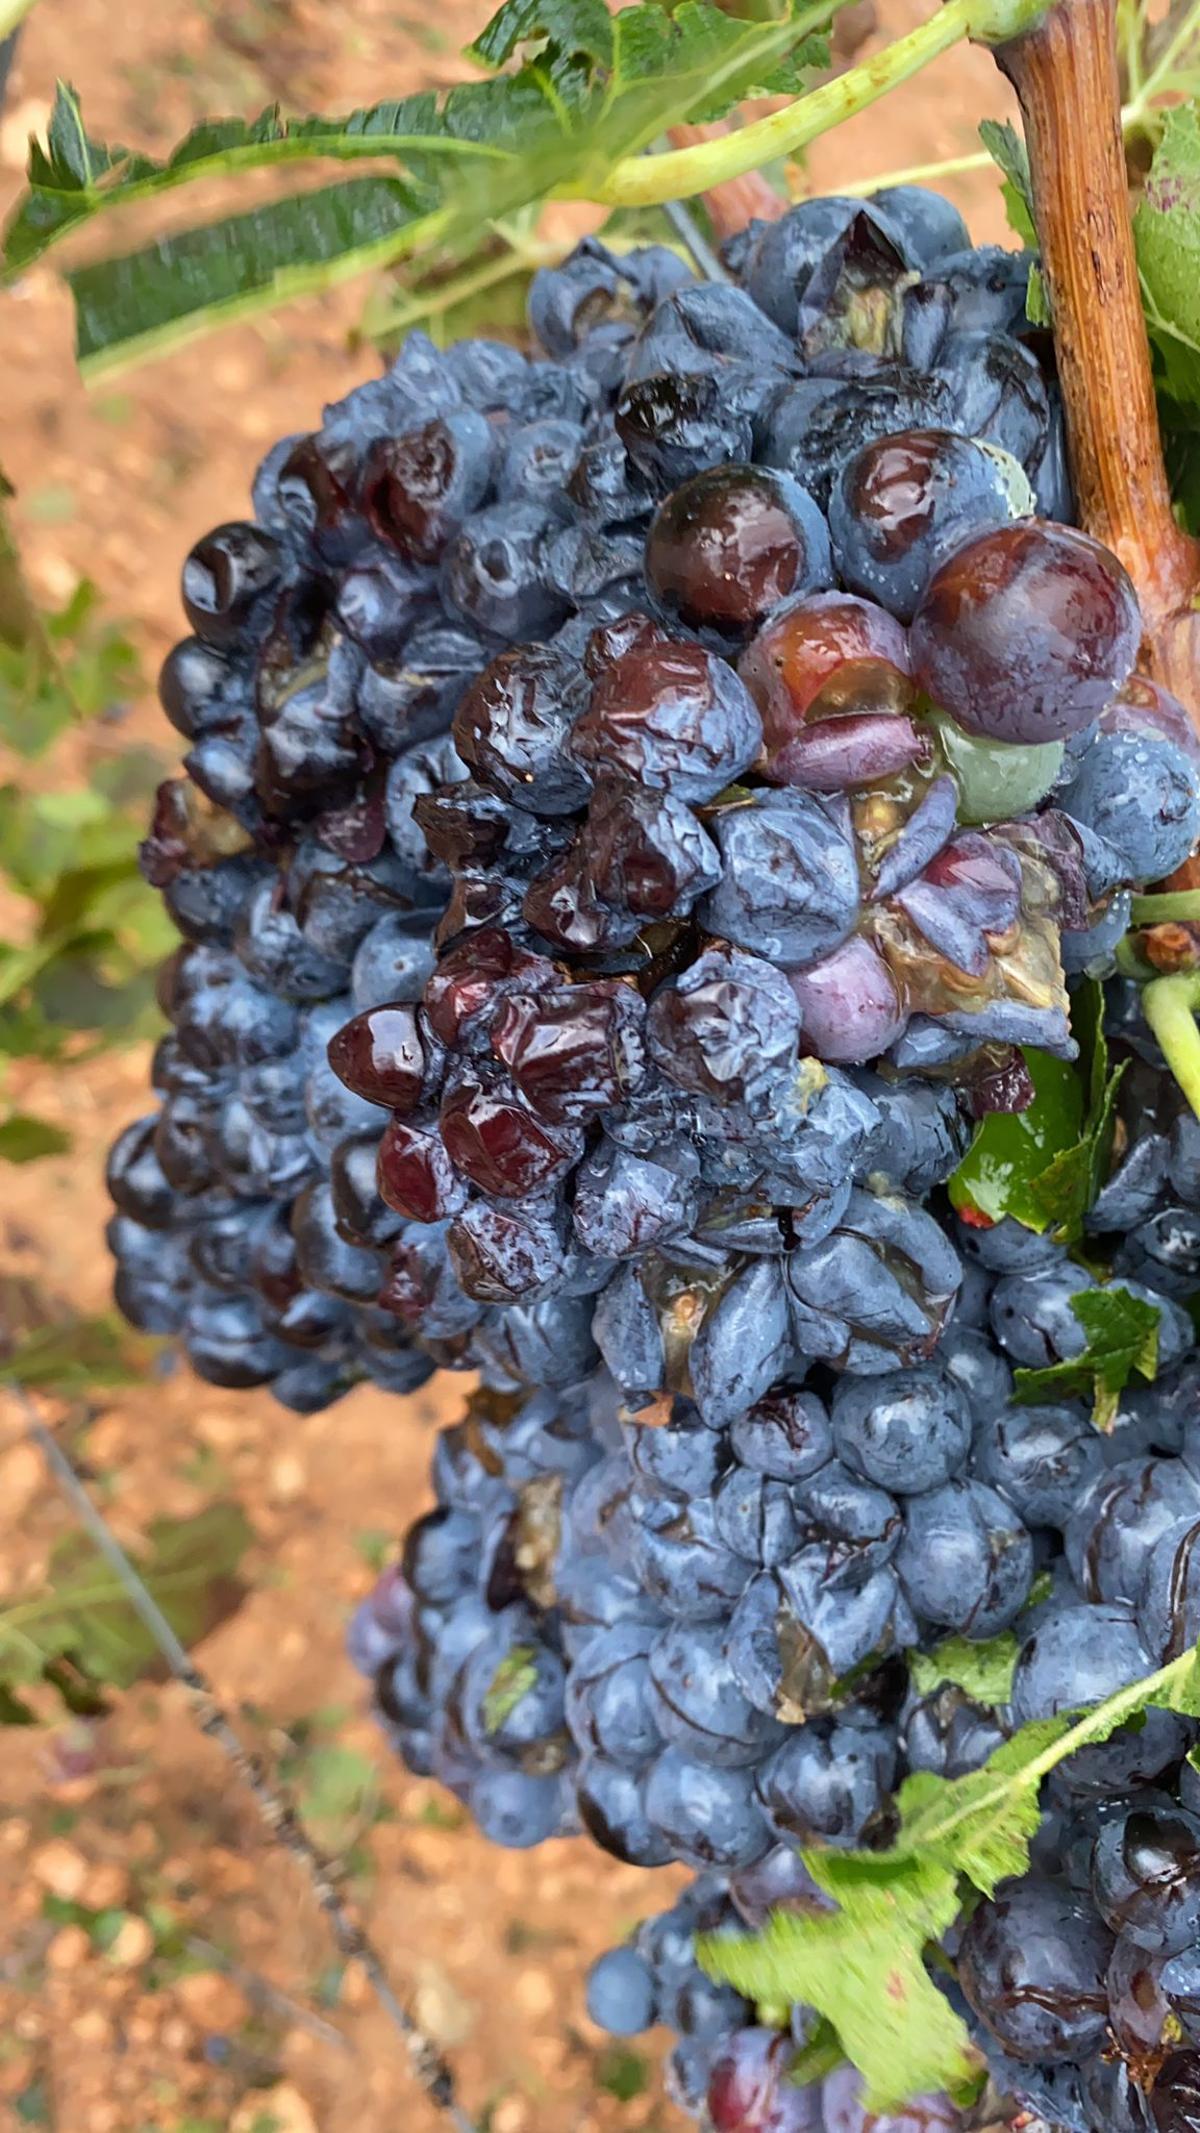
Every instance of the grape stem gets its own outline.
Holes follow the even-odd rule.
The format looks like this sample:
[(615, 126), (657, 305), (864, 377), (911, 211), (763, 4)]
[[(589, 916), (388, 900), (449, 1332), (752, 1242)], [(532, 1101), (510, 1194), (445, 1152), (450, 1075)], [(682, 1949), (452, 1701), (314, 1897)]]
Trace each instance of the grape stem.
[(1186, 704), (1200, 730), (1200, 546), (1177, 526), (1165, 470), (1132, 232), (1121, 126), (1114, 0), (1060, 0), (1031, 28), (997, 49), (997, 61), (1017, 92), (1024, 119), (1040, 248), (1053, 312), (1057, 363), (1082, 524), (1120, 557), (1137, 587), (1145, 625), (1143, 663)]
[(1156, 978), (1145, 986), (1142, 995), (1142, 1010), (1174, 1076), (1196, 1115), (1200, 1118), (1200, 1031), (1195, 1018), (1200, 1009), (1200, 972), (1184, 972)]
[(792, 155), (835, 126), (868, 107), (967, 36), (991, 43), (1010, 37), (1041, 14), (1046, 0), (948, 0), (926, 21), (867, 60), (777, 110), (733, 132), (658, 155), (619, 159), (594, 197), (615, 206), (657, 205), (670, 198), (686, 198), (743, 177), (777, 158)]
[(1151, 925), (1164, 922), (1200, 922), (1200, 890), (1190, 889), (1168, 890), (1133, 896), (1131, 903), (1131, 920), (1133, 924)]

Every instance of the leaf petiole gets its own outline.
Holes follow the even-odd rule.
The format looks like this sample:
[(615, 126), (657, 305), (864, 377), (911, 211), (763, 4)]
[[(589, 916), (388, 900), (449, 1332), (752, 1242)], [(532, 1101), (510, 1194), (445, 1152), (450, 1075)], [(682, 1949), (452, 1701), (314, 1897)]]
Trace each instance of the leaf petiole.
[(1151, 924), (1170, 921), (1200, 921), (1200, 890), (1181, 890), (1134, 895), (1131, 901), (1131, 919), (1134, 924)]
[(1040, 17), (1047, 0), (946, 0), (933, 16), (871, 58), (771, 114), (717, 140), (653, 157), (623, 158), (591, 196), (619, 206), (658, 205), (671, 198), (686, 198), (797, 152), (835, 126), (868, 107), (967, 36), (991, 42), (1015, 35)]
[(1200, 1009), (1200, 972), (1184, 972), (1157, 978), (1145, 986), (1142, 996), (1143, 1012), (1175, 1078), (1196, 1115), (1200, 1118), (1200, 1030), (1195, 1019)]

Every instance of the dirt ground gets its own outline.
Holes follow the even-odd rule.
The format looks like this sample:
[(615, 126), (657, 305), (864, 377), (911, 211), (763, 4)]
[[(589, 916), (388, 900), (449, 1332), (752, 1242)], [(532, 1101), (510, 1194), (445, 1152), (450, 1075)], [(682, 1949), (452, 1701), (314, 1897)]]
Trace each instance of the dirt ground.
[[(365, 1392), (308, 1421), (287, 1417), (265, 1396), (221, 1395), (176, 1371), (132, 1392), (98, 1396), (74, 1445), (117, 1532), (134, 1538), (152, 1518), (235, 1498), (255, 1530), (247, 1601), (201, 1648), (201, 1662), (250, 1743), (275, 1758), (321, 1839), (335, 1854), (397, 1981), (456, 2064), (465, 2105), (489, 2133), (666, 2133), (684, 2123), (660, 2098), (654, 2053), (612, 2050), (583, 2014), (581, 1974), (593, 1954), (668, 1899), (673, 1877), (623, 1868), (581, 1843), (557, 1842), (529, 1856), (491, 1851), (444, 1796), (389, 1762), (342, 1650), (343, 1624), (398, 1532), (425, 1504), (431, 1431), (457, 1412), (462, 1385), (441, 1379), (407, 1402)], [(5, 1732), (0, 1785), (0, 2129), (47, 2125), (68, 2133), (430, 2133), (441, 2122), (411, 2081), (403, 2049), (354, 1968), (341, 1972), (326, 1924), (292, 1863), (267, 1843), (244, 1791), (168, 1685), (131, 1691), (99, 1727)], [(148, 676), (176, 635), (178, 561), (201, 530), (242, 510), (252, 466), (275, 436), (311, 426), (318, 408), (372, 368), (346, 347), (363, 292), (297, 307), (262, 327), (233, 329), (86, 395), (73, 369), (67, 299), (41, 269), (0, 300), (3, 461), (33, 585), (58, 605), (85, 573), (135, 640)], [(382, 0), (122, 0), (42, 0), (28, 27), (0, 131), (0, 207), (17, 192), (28, 130), (43, 124), (57, 73), (81, 90), (91, 131), (161, 153), (197, 117), (281, 100), (290, 108), (335, 108), (450, 79), (487, 10), (475, 0), (443, 0), (433, 19)], [(141, 1052), (109, 1058), (83, 1075), (32, 1073), (17, 1091), (33, 1110), (71, 1123), (72, 1157), (5, 1174), (0, 1212), (0, 1276), (29, 1281), (87, 1311), (106, 1304), (102, 1154), (116, 1127), (143, 1109), (147, 1059)], [(986, 54), (963, 50), (813, 151), (806, 175), (812, 190), (974, 151), (979, 117), (1008, 114), (1010, 99)], [(0, 1397), (0, 1592), (35, 1590), (72, 1516)], [(946, 181), (980, 241), (1005, 237), (997, 183), (988, 171)], [(171, 755), (172, 737), (147, 691), (124, 730)], [(918, 0), (882, 0), (881, 34), (895, 35), (928, 11)]]

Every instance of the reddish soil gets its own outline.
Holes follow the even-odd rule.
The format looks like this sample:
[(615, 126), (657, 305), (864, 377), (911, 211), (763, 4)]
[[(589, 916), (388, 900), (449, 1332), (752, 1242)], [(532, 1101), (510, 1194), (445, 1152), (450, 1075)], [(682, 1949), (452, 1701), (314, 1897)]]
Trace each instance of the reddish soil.
[[(100, 1395), (71, 1423), (71, 1443), (118, 1533), (135, 1539), (152, 1518), (235, 1498), (255, 1531), (246, 1602), (200, 1649), (202, 1664), (248, 1740), (282, 1766), (421, 2020), (453, 2056), (467, 2107), (491, 2133), (589, 2133), (682, 2126), (660, 2097), (653, 2054), (613, 2052), (583, 2014), (581, 1976), (590, 1956), (668, 1898), (673, 1878), (619, 1867), (582, 1843), (558, 1842), (530, 1856), (491, 1851), (444, 1797), (388, 1760), (341, 1648), (345, 1619), (394, 1535), (425, 1505), (431, 1430), (457, 1412), (463, 1388), (446, 1378), (404, 1403), (364, 1393), (309, 1421), (286, 1417), (267, 1397), (217, 1394), (180, 1370), (132, 1391)], [(268, 1844), (241, 1784), (195, 1728), (177, 1688), (144, 1686), (119, 1699), (93, 1738), (65, 1725), (6, 1733), (0, 1806), (0, 2129), (42, 2124), (70, 2133), (396, 2133), (431, 2133), (440, 2120), (412, 2083), (403, 2049), (353, 1967), (339, 1978), (328, 1928), (292, 1862)], [(2, 456), (33, 585), (57, 605), (86, 573), (133, 636), (148, 675), (178, 631), (176, 570), (192, 538), (241, 509), (255, 460), (276, 435), (310, 426), (319, 404), (370, 371), (370, 355), (346, 353), (362, 292), (303, 305), (260, 327), (234, 329), (86, 394), (72, 366), (67, 298), (46, 270), (0, 298), (0, 364), (7, 414)], [(29, 24), (0, 132), (0, 206), (16, 193), (27, 131), (44, 121), (56, 73), (82, 90), (91, 131), (161, 152), (199, 115), (282, 100), (292, 108), (335, 108), (447, 79), (485, 10), (466, 0), (405, 16), (383, 0), (201, 0), (173, 9), (139, 0), (43, 0)], [(0, 1311), (29, 1287), (87, 1311), (106, 1304), (102, 1153), (115, 1128), (145, 1107), (146, 1056), (139, 1050), (73, 1074), (25, 1073), (16, 1091), (29, 1107), (72, 1124), (72, 1156), (5, 1175), (0, 1222)], [(813, 189), (974, 151), (977, 119), (1011, 109), (987, 54), (963, 50), (813, 151), (806, 176)], [(0, 1593), (35, 1592), (72, 1516), (22, 1432), (22, 1415), (0, 1397)], [(979, 239), (1004, 238), (998, 184), (988, 171), (948, 182)], [(172, 739), (147, 692), (122, 731), (171, 755)], [(884, 0), (880, 17), (893, 35), (928, 11), (915, 0)]]

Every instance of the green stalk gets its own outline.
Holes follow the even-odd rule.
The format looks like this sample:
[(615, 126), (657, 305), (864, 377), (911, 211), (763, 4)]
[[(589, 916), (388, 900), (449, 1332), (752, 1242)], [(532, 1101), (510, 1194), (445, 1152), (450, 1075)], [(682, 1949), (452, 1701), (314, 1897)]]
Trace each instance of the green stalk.
[(0, 0), (0, 41), (6, 39), (20, 24), (31, 11), (36, 0)]
[(1157, 978), (1145, 986), (1142, 996), (1143, 1012), (1175, 1078), (1196, 1115), (1200, 1118), (1200, 1032), (1195, 1018), (1200, 1009), (1200, 972), (1185, 972)]
[(602, 186), (590, 195), (614, 206), (658, 205), (670, 199), (690, 197), (748, 173), (777, 158), (793, 155), (830, 129), (868, 107), (968, 36), (990, 43), (1010, 38), (1039, 18), (1047, 0), (945, 0), (935, 15), (870, 59), (775, 112), (715, 141), (652, 157), (632, 157), (619, 160)]
[(1131, 923), (1147, 925), (1171, 921), (1200, 922), (1200, 890), (1182, 890), (1133, 895), (1131, 902)]

